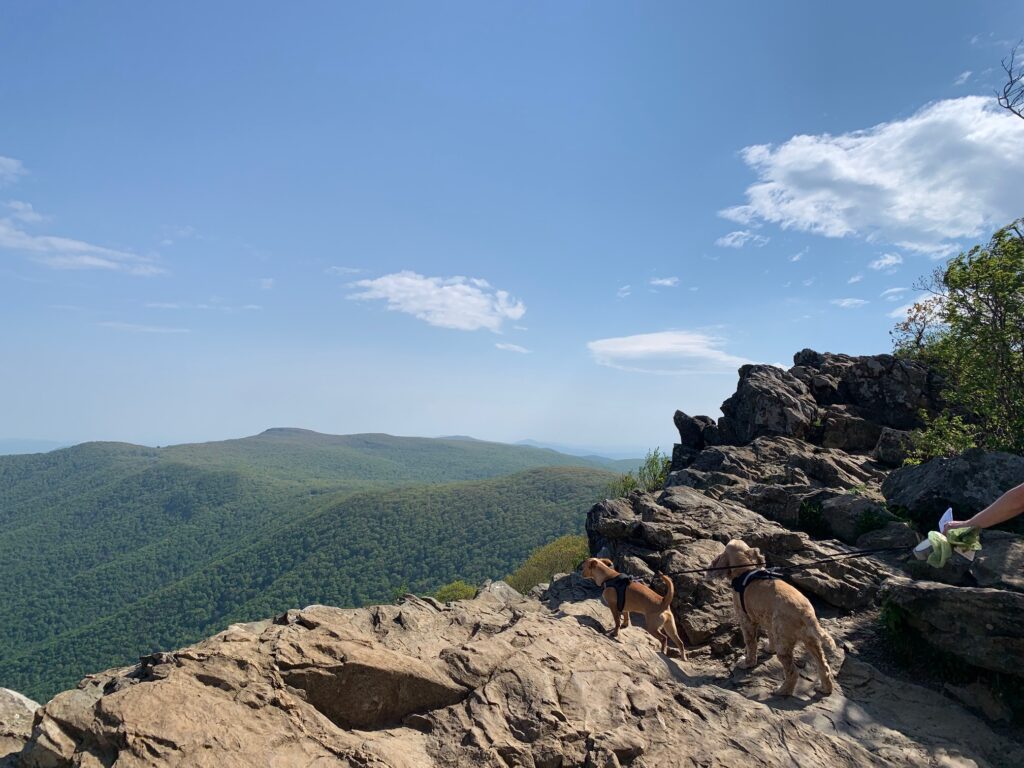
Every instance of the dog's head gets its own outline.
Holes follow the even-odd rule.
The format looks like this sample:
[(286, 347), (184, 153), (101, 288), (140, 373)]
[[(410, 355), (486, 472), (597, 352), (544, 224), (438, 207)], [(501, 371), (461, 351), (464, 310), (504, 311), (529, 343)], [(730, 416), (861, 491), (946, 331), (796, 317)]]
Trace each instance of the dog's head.
[(582, 577), (593, 580), (600, 585), (605, 579), (604, 569), (613, 569), (613, 561), (607, 558), (596, 558), (592, 557), (585, 560), (582, 565)]
[(732, 579), (752, 569), (765, 566), (765, 561), (759, 549), (750, 547), (742, 540), (734, 539), (727, 544), (724, 551), (709, 564), (705, 578), (709, 579), (720, 578), (727, 578)]

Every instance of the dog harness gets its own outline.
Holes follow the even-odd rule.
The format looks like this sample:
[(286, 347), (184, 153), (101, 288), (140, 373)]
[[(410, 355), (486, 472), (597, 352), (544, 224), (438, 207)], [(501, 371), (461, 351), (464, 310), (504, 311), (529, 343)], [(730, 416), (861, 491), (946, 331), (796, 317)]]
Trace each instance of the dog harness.
[(782, 574), (774, 569), (765, 569), (763, 568), (750, 571), (731, 580), (732, 589), (739, 594), (742, 612), (746, 613), (744, 593), (750, 582), (758, 580), (774, 580), (783, 578)]
[(603, 585), (604, 588), (613, 587), (616, 592), (618, 610), (624, 610), (625, 602), (625, 594), (628, 587), (634, 582), (640, 580), (636, 578), (623, 573), (605, 581)]

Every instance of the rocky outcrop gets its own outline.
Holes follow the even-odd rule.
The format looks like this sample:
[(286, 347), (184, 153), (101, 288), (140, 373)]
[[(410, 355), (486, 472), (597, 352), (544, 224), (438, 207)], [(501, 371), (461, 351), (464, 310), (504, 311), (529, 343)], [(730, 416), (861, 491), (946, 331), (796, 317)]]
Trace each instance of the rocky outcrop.
[(995, 589), (959, 587), (933, 582), (900, 578), (887, 581), (882, 590), (882, 602), (891, 609), (898, 609), (909, 625), (918, 631), (928, 644), (980, 668), (1018, 677), (1024, 666), (1024, 594)]
[[(738, 652), (717, 658), (697, 650), (686, 663), (660, 655), (653, 639), (638, 627), (625, 628), (617, 640), (607, 637), (608, 610), (571, 575), (552, 584), (545, 594), (546, 604), (522, 597), (503, 584), (491, 584), (473, 600), (443, 605), (410, 597), (400, 605), (348, 610), (314, 606), (264, 623), (236, 625), (196, 646), (146, 659), (142, 664), (93, 676), (44, 707), (20, 763), (33, 768), (193, 766), (203, 768), (352, 766), (384, 768), (636, 766), (786, 766), (846, 768), (865, 766), (976, 765), (1011, 766), (1024, 762), (1024, 751), (957, 704), (911, 684), (896, 682), (859, 659), (833, 659), (839, 689), (827, 699), (813, 694), (809, 673), (785, 707), (770, 695), (779, 680), (780, 664), (771, 656), (754, 670), (733, 670)], [(375, 694), (381, 684), (398, 699), (411, 692), (419, 704), (401, 717)], [(407, 674), (407, 686), (395, 691), (393, 674)], [(365, 661), (366, 657), (389, 658), (389, 669)], [(345, 678), (349, 663), (360, 667), (358, 680)], [(321, 685), (334, 692), (328, 698), (315, 693)]]
[(816, 404), (807, 387), (794, 376), (774, 366), (762, 365), (744, 365), (739, 372), (739, 381), (736, 392), (721, 405), (723, 416), (718, 423), (721, 443), (744, 445), (759, 436), (776, 435), (799, 437), (807, 435), (818, 411)]
[(0, 768), (14, 768), (16, 756), (26, 744), (31, 734), (34, 715), (40, 705), (15, 691), (0, 688)]
[(1008, 489), (1024, 482), (1024, 457), (1006, 453), (986, 452), (980, 449), (972, 449), (957, 457), (946, 459), (935, 459), (919, 465), (903, 467), (889, 474), (882, 486), (882, 492), (890, 505), (911, 511), (916, 518), (929, 521), (937, 520), (949, 506), (962, 519), (972, 515), (990, 504)]

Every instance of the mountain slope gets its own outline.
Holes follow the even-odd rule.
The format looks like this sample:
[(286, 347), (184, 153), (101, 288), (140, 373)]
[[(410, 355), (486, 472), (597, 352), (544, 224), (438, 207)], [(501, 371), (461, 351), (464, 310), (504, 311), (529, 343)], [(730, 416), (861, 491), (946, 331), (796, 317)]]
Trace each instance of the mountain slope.
[[(0, 586), (11, 621), (0, 623), (0, 684), (43, 698), (90, 670), (133, 660), (139, 653), (179, 646), (233, 621), (315, 602), (353, 605), (388, 599), (400, 587), (426, 592), (458, 577), (476, 581), (504, 576), (536, 546), (565, 532), (580, 531), (585, 511), (614, 476), (596, 468), (544, 466), (576, 460), (550, 452), (472, 441), (435, 441), (378, 435), (337, 437), (279, 430), (243, 440), (157, 449), (98, 442), (39, 456), (0, 457)], [(534, 468), (496, 478), (428, 486), (409, 483), (501, 474), (532, 463)]]

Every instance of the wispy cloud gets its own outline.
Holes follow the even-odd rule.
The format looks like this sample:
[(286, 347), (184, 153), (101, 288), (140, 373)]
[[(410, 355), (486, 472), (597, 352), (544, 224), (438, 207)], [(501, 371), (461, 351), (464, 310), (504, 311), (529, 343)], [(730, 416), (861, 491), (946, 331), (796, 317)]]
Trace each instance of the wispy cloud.
[(270, 290), (274, 288), (275, 282), (275, 278), (260, 278), (259, 283), (261, 290)]
[(792, 262), (799, 262), (808, 251), (808, 248), (805, 248), (795, 254), (788, 259)]
[(879, 296), (889, 301), (898, 301), (908, 289), (903, 287), (894, 287), (883, 291)]
[(675, 276), (660, 278), (653, 278), (649, 281), (652, 286), (667, 287), (676, 287), (679, 283), (679, 278)]
[(30, 203), (16, 200), (10, 200), (4, 205), (13, 212), (9, 215), (22, 222), (31, 224), (43, 222), (48, 218), (36, 211)]
[(812, 286), (816, 281), (816, 277), (813, 277), (802, 280), (802, 285), (806, 287)]
[(887, 314), (888, 317), (895, 319), (901, 320), (905, 319), (909, 310), (913, 308), (916, 302), (910, 302), (894, 309)]
[(325, 273), (327, 274), (339, 276), (348, 276), (361, 273), (363, 270), (358, 268), (354, 268), (342, 266), (331, 266), (325, 269)]
[(769, 242), (769, 238), (755, 233), (749, 230), (737, 230), (729, 233), (717, 239), (714, 244), (720, 247), (739, 248), (744, 247), (747, 243), (751, 243), (754, 247), (761, 247)]
[(998, 109), (988, 97), (971, 96), (932, 103), (910, 117), (843, 134), (798, 135), (779, 145), (757, 145), (744, 148), (742, 158), (757, 174), (758, 180), (746, 190), (747, 203), (720, 211), (725, 218), (746, 225), (770, 222), (786, 228), (837, 238), (854, 236), (940, 257), (954, 252), (963, 238), (975, 238), (1019, 215), (1019, 181), (1024, 175), (1024, 136), (1015, 117)]
[(25, 174), (26, 172), (22, 164), (19, 160), (12, 158), (0, 156), (0, 184), (14, 183), (20, 176)]
[(830, 303), (844, 309), (853, 309), (861, 307), (870, 302), (866, 300), (855, 298), (843, 298), (841, 299), (833, 299)]
[(102, 327), (126, 332), (137, 333), (160, 334), (174, 334), (191, 333), (190, 329), (184, 328), (146, 325), (130, 323), (116, 322), (102, 322), (97, 324)]
[(720, 373), (726, 372), (733, 373), (738, 367), (751, 361), (726, 353), (722, 348), (726, 343), (725, 339), (698, 331), (672, 330), (645, 334), (595, 340), (588, 343), (587, 347), (598, 364), (620, 369), (648, 373), (668, 374), (701, 372)]
[(495, 347), (500, 350), (523, 354), (528, 354), (532, 351), (519, 345), (508, 343), (496, 343)]
[(892, 272), (898, 266), (903, 263), (903, 259), (901, 255), (894, 253), (886, 253), (881, 257), (869, 263), (868, 267), (873, 270), (886, 270)]
[(357, 281), (351, 285), (361, 290), (346, 297), (357, 301), (384, 300), (388, 310), (409, 314), (433, 326), (468, 331), (483, 329), (499, 332), (505, 320), (518, 320), (525, 314), (526, 306), (505, 291), (493, 289), (486, 280), (461, 276), (447, 277), (427, 277), (412, 271), (402, 271), (377, 278)]
[(631, 286), (627, 284), (622, 286), (617, 290), (616, 295), (617, 298), (622, 299), (630, 296), (632, 291)]
[(971, 70), (965, 70), (954, 80), (953, 85), (958, 86), (965, 84), (971, 77), (973, 73)]
[(861, 282), (863, 279), (863, 275), (858, 273), (850, 277), (847, 282), (849, 284), (855, 284)]
[(98, 246), (79, 240), (62, 237), (30, 234), (18, 228), (11, 219), (0, 218), (0, 248), (26, 254), (34, 261), (54, 269), (69, 270), (82, 270), (93, 269), (124, 273), (139, 276), (150, 276), (163, 273), (164, 269), (155, 263), (153, 259), (128, 252)]

